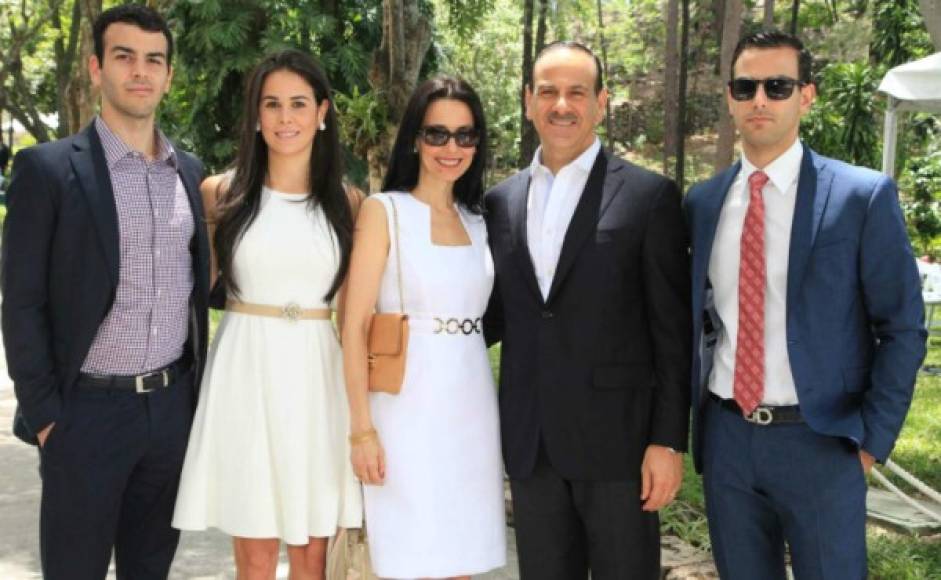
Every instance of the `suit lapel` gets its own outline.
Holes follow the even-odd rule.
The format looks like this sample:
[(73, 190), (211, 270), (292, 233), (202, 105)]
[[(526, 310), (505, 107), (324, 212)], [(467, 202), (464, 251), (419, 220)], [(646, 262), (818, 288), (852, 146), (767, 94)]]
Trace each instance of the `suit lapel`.
[(514, 250), (521, 274), (525, 280), (526, 284), (534, 294), (540, 304), (544, 302), (538, 284), (528, 246), (527, 231), (527, 206), (531, 177), (530, 171), (528, 168), (517, 174), (517, 178), (513, 185), (513, 190), (509, 197), (509, 218), (513, 240)]
[(804, 275), (817, 231), (828, 201), (833, 175), (813, 152), (805, 146), (798, 183), (791, 233), (787, 281), (787, 312), (793, 311), (792, 302), (798, 295), (798, 291)]
[(186, 191), (195, 225), (195, 250), (194, 263), (196, 275), (196, 279), (207, 293), (208, 279), (204, 279), (203, 272), (208, 272), (209, 265), (208, 261), (209, 251), (207, 230), (204, 226), (205, 220), (201, 195), (199, 189), (199, 181), (198, 170), (177, 150), (177, 158), (180, 162), (178, 171)]
[(112, 284), (116, 287), (119, 277), (119, 237), (117, 213), (113, 190), (105, 156), (93, 123), (77, 136), (73, 143), (74, 150), (70, 157), (70, 161), (80, 184), (82, 192), (88, 203), (108, 267)]
[(695, 250), (693, 254), (693, 277), (694, 291), (701, 297), (705, 291), (705, 282), (719, 218), (726, 198), (735, 178), (741, 169), (741, 162), (739, 161), (727, 170), (717, 184), (715, 189), (709, 192), (703, 201), (703, 217), (702, 226), (696, 234), (696, 238), (693, 242)]
[(622, 167), (616, 164), (611, 164), (612, 170), (608, 171), (609, 166), (607, 152), (601, 150), (596, 159), (565, 235), (559, 258), (546, 303), (551, 303), (561, 284), (572, 267), (581, 247), (590, 235), (594, 233), (601, 215), (622, 185), (622, 180), (615, 175)]

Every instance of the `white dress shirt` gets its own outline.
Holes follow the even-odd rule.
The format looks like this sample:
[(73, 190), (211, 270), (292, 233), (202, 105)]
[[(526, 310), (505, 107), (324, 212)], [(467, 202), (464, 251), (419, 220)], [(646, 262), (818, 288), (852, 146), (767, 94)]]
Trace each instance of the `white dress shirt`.
[(537, 280), (543, 299), (548, 297), (559, 258), (565, 235), (601, 146), (600, 140), (596, 137), (592, 145), (574, 160), (560, 169), (556, 176), (541, 163), (541, 146), (537, 149), (530, 167), (531, 179), (527, 203), (527, 241)]
[[(767, 284), (765, 294), (765, 385), (763, 405), (796, 405), (798, 401), (787, 350), (786, 321), (787, 276), (791, 231), (803, 149), (799, 139), (793, 145), (764, 169), (769, 179), (762, 191), (765, 208), (765, 243)], [(715, 307), (723, 326), (718, 334), (713, 367), (709, 380), (709, 389), (721, 398), (733, 398), (733, 382), (738, 324), (738, 292), (740, 257), (740, 240), (749, 199), (748, 177), (758, 169), (743, 156), (742, 166), (725, 199), (718, 222), (707, 274), (714, 290)]]

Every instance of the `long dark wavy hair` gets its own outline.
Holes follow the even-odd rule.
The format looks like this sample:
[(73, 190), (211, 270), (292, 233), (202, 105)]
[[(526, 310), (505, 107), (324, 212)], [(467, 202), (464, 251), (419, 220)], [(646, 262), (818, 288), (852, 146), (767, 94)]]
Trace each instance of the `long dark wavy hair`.
[(439, 76), (427, 80), (417, 87), (410, 98), (398, 131), (390, 157), (388, 168), (382, 187), (383, 191), (411, 191), (417, 184), (420, 166), (419, 156), (415, 151), (418, 133), (422, 126), (426, 112), (432, 102), (442, 99), (451, 99), (465, 103), (471, 111), (475, 128), (480, 138), (475, 155), (469, 168), (454, 184), (453, 195), (456, 202), (472, 213), (481, 213), (484, 189), (484, 175), (488, 151), (486, 122), (480, 99), (474, 89), (465, 80), (452, 76)]
[(262, 89), (268, 76), (275, 71), (289, 71), (303, 78), (313, 89), (317, 106), (321, 105), (324, 99), (331, 99), (324, 121), (326, 129), (317, 131), (309, 166), (309, 194), (305, 201), (311, 209), (321, 206), (337, 238), (340, 254), (340, 264), (330, 288), (324, 299), (329, 302), (341, 286), (348, 269), (352, 242), (353, 222), (349, 199), (343, 185), (343, 167), (336, 115), (330, 85), (324, 73), (311, 56), (296, 50), (286, 50), (268, 56), (256, 66), (248, 80), (244, 102), (240, 140), (232, 178), (227, 184), (216, 213), (216, 226), (214, 241), (221, 282), (228, 294), (238, 296), (239, 288), (232, 271), (233, 258), (236, 245), (260, 211), (261, 193), (268, 167), (268, 147), (257, 128)]

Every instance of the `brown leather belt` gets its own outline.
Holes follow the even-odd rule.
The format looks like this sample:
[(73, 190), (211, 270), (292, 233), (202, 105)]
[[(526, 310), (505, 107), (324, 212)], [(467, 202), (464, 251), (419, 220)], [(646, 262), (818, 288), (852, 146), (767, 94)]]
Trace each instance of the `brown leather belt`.
[(304, 309), (295, 303), (289, 303), (283, 306), (265, 305), (247, 303), (231, 300), (227, 300), (225, 307), (226, 310), (243, 314), (276, 318), (283, 318), (292, 322), (300, 320), (330, 320), (333, 312), (329, 309)]

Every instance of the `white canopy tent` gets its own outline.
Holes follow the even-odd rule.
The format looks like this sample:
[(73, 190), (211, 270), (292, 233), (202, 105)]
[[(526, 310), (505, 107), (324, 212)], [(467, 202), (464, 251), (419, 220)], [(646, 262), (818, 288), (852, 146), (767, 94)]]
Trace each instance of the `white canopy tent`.
[(883, 172), (894, 178), (898, 127), (898, 113), (908, 111), (941, 112), (941, 51), (925, 58), (898, 66), (890, 70), (880, 83), (877, 90), (888, 95), (888, 102), (885, 114), (883, 142)]

